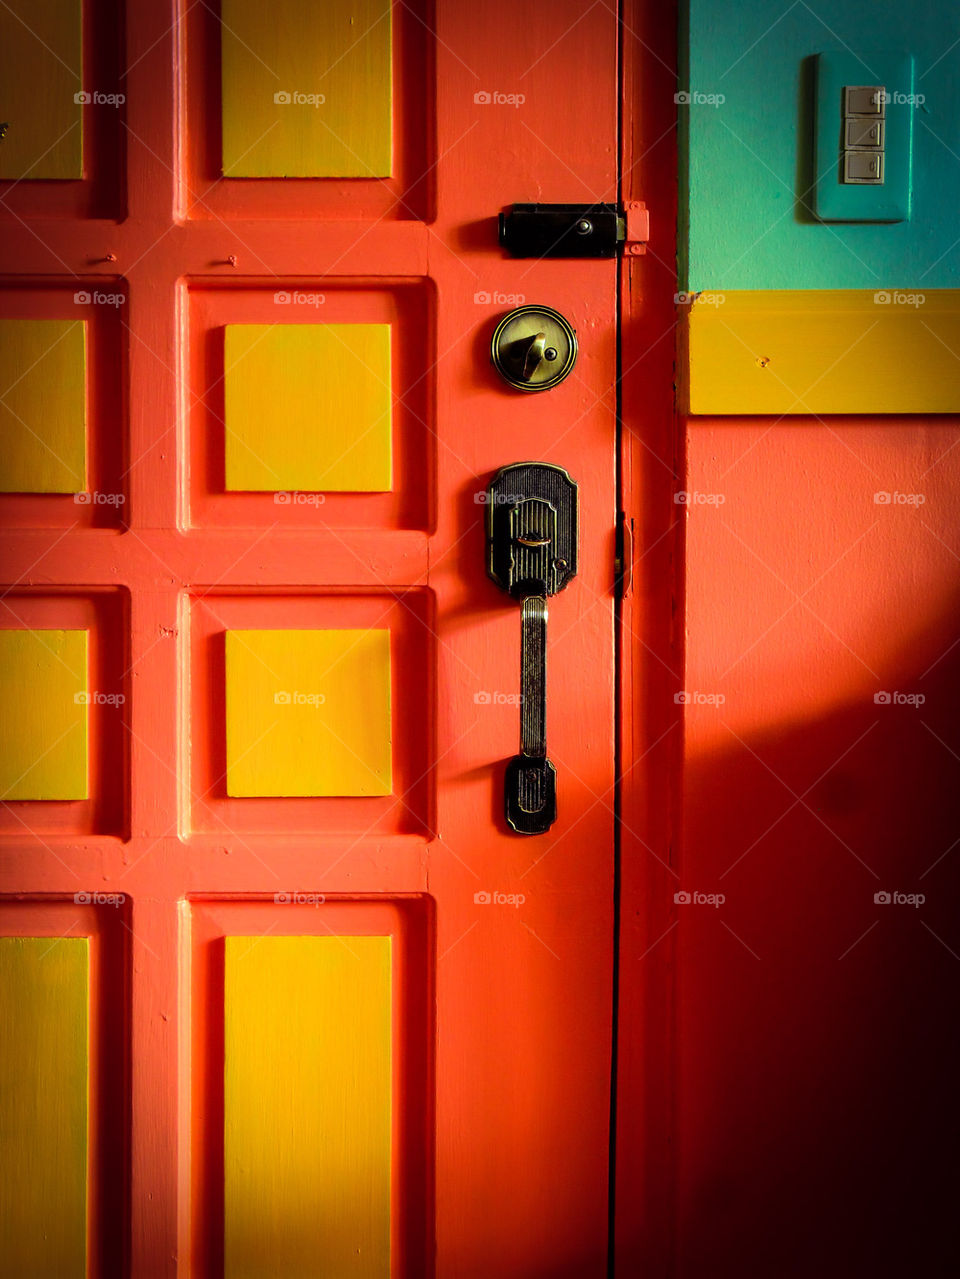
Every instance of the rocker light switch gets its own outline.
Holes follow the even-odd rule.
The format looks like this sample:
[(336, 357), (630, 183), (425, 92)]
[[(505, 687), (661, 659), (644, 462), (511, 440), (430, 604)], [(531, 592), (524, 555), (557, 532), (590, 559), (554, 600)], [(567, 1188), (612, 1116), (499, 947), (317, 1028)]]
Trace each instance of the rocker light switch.
[(881, 184), (883, 180), (883, 154), (878, 151), (854, 151), (845, 152), (844, 161), (843, 180), (847, 183), (864, 183)]
[(844, 144), (846, 149), (866, 148), (875, 149), (883, 149), (883, 132), (884, 126), (882, 120), (874, 120), (848, 117), (845, 121), (845, 135)]
[(884, 86), (873, 86), (851, 86), (845, 87), (845, 114), (849, 116), (853, 115), (868, 116), (882, 116), (884, 104)]

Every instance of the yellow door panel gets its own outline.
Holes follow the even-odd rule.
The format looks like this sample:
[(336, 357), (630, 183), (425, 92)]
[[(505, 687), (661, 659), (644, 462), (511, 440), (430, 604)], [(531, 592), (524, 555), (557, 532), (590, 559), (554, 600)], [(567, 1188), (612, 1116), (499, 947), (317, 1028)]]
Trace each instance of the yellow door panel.
[(392, 487), (390, 326), (385, 324), (279, 325), (229, 325), (225, 332), (225, 448), (226, 486), (228, 490), (387, 491)]
[(222, 105), (222, 170), (227, 177), (388, 177), (392, 167), (392, 49), (390, 0), (279, 0), (268, 6), (260, 0), (223, 0), (221, 11)]
[(88, 1068), (88, 940), (84, 938), (34, 938), (0, 937), (0, 1176), (3, 1186), (0, 1198), (0, 1270), (4, 1275), (57, 1279), (83, 1279), (86, 1273), (86, 1204)]
[(85, 379), (85, 322), (68, 320), (0, 319), (0, 492), (69, 493), (84, 491), (86, 482)]
[(226, 710), (227, 792), (232, 796), (388, 796), (392, 790), (391, 664), (389, 629), (344, 630), (235, 630), (226, 632)]
[(80, 179), (82, 175), (82, 107), (79, 99), (82, 89), (81, 0), (6, 0), (0, 7), (0, 118), (7, 127), (0, 146), (0, 179)]
[(338, 1279), (388, 1279), (390, 1268), (391, 1125), (391, 939), (385, 936), (335, 937), (237, 937), (226, 937), (224, 1011), (224, 1151), (225, 1279), (275, 1279), (279, 1276), (334, 1276)]
[(87, 761), (87, 631), (23, 630), (0, 630), (0, 800), (75, 800), (88, 798)]

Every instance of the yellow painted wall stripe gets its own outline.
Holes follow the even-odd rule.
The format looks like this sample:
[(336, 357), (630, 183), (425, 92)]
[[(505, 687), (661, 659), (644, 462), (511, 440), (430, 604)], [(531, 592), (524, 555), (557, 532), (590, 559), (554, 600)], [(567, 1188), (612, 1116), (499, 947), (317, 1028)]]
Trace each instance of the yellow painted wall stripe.
[(230, 177), (387, 177), (392, 173), (392, 45), (390, 0), (280, 0), (268, 5), (261, 0), (222, 0), (222, 169)]
[(688, 374), (687, 406), (693, 414), (960, 413), (960, 291), (888, 290), (876, 291), (797, 291), (705, 292), (687, 309), (686, 330)]
[(21, 1279), (81, 1279), (86, 1273), (86, 1202), (88, 1094), (88, 940), (84, 938), (26, 938), (0, 937), (0, 1229), (0, 1273)]
[(382, 936), (310, 937), (226, 937), (224, 1035), (225, 1279), (288, 1279), (327, 1276), (337, 1279), (387, 1279), (390, 1269), (391, 1117), (391, 938)]
[(0, 801), (23, 800), (75, 800), (88, 798), (87, 755), (87, 631), (0, 629)]
[(86, 470), (85, 389), (85, 323), (81, 320), (45, 319), (0, 319), (0, 492), (49, 492), (70, 493), (84, 491)]
[(226, 632), (226, 705), (227, 793), (233, 796), (386, 796), (392, 792), (392, 749), (390, 633), (388, 629), (292, 630), (239, 630)]
[(228, 325), (224, 336), (226, 488), (230, 490), (387, 491), (392, 487), (392, 415), (390, 326), (385, 324), (277, 325)]
[(78, 179), (82, 177), (82, 106), (74, 99), (82, 90), (81, 0), (6, 0), (0, 7), (0, 119), (8, 125), (0, 147), (0, 179)]

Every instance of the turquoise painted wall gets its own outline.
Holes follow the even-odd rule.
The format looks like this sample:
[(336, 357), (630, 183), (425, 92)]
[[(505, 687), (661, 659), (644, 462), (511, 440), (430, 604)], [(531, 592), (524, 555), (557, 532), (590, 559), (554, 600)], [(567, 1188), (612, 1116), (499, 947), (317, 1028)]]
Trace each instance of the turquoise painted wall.
[[(681, 287), (688, 289), (960, 288), (960, 9), (955, 0), (812, 0), (780, 0), (685, 0), (680, 90), (690, 94), (691, 102), (679, 105), (682, 165)], [(813, 180), (814, 57), (844, 47), (869, 59), (869, 50), (902, 50), (915, 58), (915, 92), (926, 100), (913, 109), (913, 195), (910, 221), (892, 224), (852, 225), (818, 222), (801, 198)], [(865, 69), (863, 83), (873, 82)]]

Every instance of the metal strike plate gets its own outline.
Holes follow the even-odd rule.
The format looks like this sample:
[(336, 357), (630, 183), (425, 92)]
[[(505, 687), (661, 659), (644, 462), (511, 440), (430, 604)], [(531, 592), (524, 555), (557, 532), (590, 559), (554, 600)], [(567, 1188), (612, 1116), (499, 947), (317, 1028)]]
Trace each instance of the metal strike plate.
[(487, 563), (489, 576), (504, 590), (519, 600), (534, 595), (550, 596), (562, 589), (577, 572), (578, 534), (577, 485), (563, 468), (543, 463), (518, 463), (497, 472), (487, 491)]
[(538, 305), (527, 305), (508, 312), (497, 325), (491, 341), (491, 358), (497, 370), (507, 383), (519, 391), (532, 392), (548, 390), (556, 386), (570, 373), (576, 361), (578, 348), (575, 332), (567, 320), (558, 312), (549, 307)]

